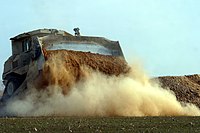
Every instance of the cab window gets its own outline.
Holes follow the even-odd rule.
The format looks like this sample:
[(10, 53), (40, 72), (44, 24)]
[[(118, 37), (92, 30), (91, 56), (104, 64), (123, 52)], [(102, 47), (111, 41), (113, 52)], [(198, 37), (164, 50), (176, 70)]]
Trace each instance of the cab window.
[(28, 39), (24, 39), (26, 40), (22, 41), (22, 52), (25, 52), (30, 51), (31, 45), (31, 41)]

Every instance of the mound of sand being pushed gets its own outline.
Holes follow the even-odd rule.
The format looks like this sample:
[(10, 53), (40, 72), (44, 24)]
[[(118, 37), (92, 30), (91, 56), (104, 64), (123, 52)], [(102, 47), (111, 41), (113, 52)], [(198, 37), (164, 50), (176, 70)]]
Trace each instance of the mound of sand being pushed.
[[(50, 50), (48, 51), (44, 51), (46, 60), (43, 70), (42, 81), (40, 81), (40, 84), (45, 85), (57, 85), (61, 86), (62, 89), (63, 87), (63, 94), (67, 94), (73, 85), (79, 81), (84, 79), (84, 77), (88, 76), (88, 71), (85, 69), (89, 69), (101, 72), (107, 75), (113, 75), (117, 76), (123, 73), (128, 73), (129, 69), (129, 68), (125, 60), (121, 57), (111, 56), (107, 55), (93, 54), (95, 53), (77, 51), (67, 50)], [(42, 88), (46, 88), (44, 87), (39, 87)]]
[(158, 77), (158, 78), (160, 82), (162, 87), (164, 88), (168, 88), (174, 92), (178, 100), (183, 102), (192, 103), (196, 105), (200, 108), (200, 75), (196, 74), (195, 75), (181, 76), (172, 76)]

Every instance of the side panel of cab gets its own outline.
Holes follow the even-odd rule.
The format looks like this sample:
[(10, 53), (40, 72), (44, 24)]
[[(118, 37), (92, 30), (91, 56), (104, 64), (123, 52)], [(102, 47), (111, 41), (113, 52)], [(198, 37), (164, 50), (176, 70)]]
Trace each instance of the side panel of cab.
[(20, 40), (12, 40), (12, 56), (8, 57), (10, 58), (5, 62), (4, 66), (4, 70), (3, 75), (2, 77), (4, 81), (4, 85), (6, 85), (7, 81), (8, 79), (9, 81), (9, 77), (20, 77), (24, 76), (27, 72), (28, 70), (28, 66), (31, 60), (30, 48), (29, 48), (31, 44), (31, 41), (28, 41), (31, 39), (22, 39)]

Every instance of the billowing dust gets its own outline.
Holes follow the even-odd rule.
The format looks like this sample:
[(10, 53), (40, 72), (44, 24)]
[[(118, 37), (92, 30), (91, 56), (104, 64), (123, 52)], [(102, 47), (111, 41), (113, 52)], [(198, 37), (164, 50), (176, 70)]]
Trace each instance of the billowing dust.
[[(151, 82), (149, 78), (145, 74), (136, 64), (129, 68), (124, 61), (119, 62), (113, 57), (111, 57), (104, 59), (104, 56), (98, 55), (98, 59), (91, 54), (83, 55), (84, 53), (80, 52), (76, 54), (73, 54), (69, 51), (65, 51), (52, 54), (50, 52), (46, 54), (50, 55), (44, 67), (43, 73), (40, 79), (43, 79), (37, 86), (29, 88), (24, 99), (16, 99), (10, 102), (6, 108), (6, 111), (13, 115), (24, 116), (45, 116), (49, 115), (70, 116), (171, 116), (194, 115), (200, 115), (199, 109), (194, 105), (187, 103), (182, 103), (178, 102), (174, 94), (169, 90), (161, 88), (159, 84)], [(93, 63), (95, 59), (97, 64)], [(113, 65), (118, 65), (118, 67), (112, 66)], [(79, 58), (83, 59), (84, 56), (84, 61)], [(103, 63), (105, 59), (106, 63)], [(84, 63), (86, 62), (90, 62), (92, 63)]]

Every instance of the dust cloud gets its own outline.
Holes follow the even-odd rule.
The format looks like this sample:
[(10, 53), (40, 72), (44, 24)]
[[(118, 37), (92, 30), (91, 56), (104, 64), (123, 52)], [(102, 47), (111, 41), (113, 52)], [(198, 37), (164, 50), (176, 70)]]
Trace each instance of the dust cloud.
[[(51, 58), (53, 59), (45, 64), (49, 73), (47, 79), (51, 79), (51, 83), (41, 89), (29, 88), (24, 98), (22, 99), (15, 99), (7, 104), (6, 111), (10, 114), (21, 116), (47, 116), (51, 115), (56, 116), (184, 116), (182, 115), (193, 116), (200, 115), (200, 111), (195, 105), (187, 103), (182, 103), (178, 102), (175, 96), (171, 91), (160, 87), (159, 83), (151, 82), (148, 76), (144, 73), (142, 69), (135, 64), (130, 69), (128, 73), (117, 75), (108, 75), (96, 70), (86, 67), (82, 65), (72, 71), (71, 69), (67, 68), (65, 63), (59, 58)], [(77, 74), (80, 77), (77, 79)]]

